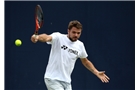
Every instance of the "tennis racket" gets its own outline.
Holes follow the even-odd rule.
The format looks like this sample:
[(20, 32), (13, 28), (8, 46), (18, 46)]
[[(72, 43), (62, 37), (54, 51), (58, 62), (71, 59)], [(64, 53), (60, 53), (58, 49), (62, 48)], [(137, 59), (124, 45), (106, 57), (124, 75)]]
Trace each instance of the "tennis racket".
[(38, 34), (39, 29), (43, 26), (44, 20), (43, 13), (42, 9), (40, 5), (36, 5), (35, 10), (35, 35), (39, 35)]

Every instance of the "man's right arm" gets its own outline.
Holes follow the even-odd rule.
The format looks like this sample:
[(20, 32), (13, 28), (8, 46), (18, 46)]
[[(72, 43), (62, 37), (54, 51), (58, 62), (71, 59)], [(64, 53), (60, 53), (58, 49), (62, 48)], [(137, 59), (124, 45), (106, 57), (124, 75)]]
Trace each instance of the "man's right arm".
[(36, 41), (45, 42), (50, 42), (52, 40), (52, 36), (45, 34), (41, 34), (37, 35), (32, 35), (31, 37), (31, 41), (34, 43), (38, 42)]

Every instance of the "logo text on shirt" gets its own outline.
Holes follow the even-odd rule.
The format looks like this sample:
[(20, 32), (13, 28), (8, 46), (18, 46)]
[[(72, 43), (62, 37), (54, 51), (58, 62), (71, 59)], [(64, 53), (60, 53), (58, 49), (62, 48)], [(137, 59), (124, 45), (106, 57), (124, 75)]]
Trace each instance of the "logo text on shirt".
[(66, 50), (67, 48), (69, 53), (74, 53), (72, 54), (78, 55), (78, 51), (76, 50), (70, 49), (65, 45), (61, 46), (61, 49)]

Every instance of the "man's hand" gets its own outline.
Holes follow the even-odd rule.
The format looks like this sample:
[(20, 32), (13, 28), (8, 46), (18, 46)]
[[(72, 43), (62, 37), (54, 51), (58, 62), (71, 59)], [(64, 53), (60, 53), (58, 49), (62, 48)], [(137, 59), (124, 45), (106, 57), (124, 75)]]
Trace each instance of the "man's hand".
[(100, 71), (96, 73), (96, 76), (104, 83), (108, 83), (110, 79), (105, 73), (105, 71)]
[(35, 43), (38, 41), (39, 36), (34, 34), (31, 36), (31, 40), (34, 44)]
[(105, 73), (105, 71), (98, 71), (90, 61), (86, 58), (81, 58), (82, 64), (89, 70), (93, 73), (104, 83), (108, 83), (110, 79), (109, 78)]

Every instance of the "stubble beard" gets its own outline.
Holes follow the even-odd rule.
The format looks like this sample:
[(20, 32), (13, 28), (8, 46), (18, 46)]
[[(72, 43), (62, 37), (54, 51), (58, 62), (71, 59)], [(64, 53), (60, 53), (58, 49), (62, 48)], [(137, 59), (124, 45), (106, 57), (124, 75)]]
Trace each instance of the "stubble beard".
[(77, 38), (74, 40), (71, 38), (69, 34), (68, 33), (68, 38), (73, 42), (77, 41), (78, 39)]

